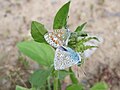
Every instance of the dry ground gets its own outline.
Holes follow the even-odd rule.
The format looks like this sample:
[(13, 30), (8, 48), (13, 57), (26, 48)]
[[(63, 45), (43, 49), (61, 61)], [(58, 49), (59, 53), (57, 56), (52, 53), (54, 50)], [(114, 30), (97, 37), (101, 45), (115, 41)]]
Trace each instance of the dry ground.
[[(31, 21), (34, 20), (38, 21), (44, 24), (48, 30), (52, 30), (53, 18), (58, 9), (68, 0), (0, 0), (0, 90), (13, 90), (15, 84), (21, 84), (25, 86), (26, 82), (28, 85), (27, 78), (32, 70), (38, 67), (35, 63), (31, 62), (29, 68), (21, 68), (24, 62), (24, 66), (28, 65), (26, 61), (25, 63), (21, 58), (16, 47), (16, 44), (21, 41), (26, 39), (29, 38), (30, 34), (29, 35)], [(88, 22), (88, 24), (85, 30), (96, 35), (98, 35), (103, 38), (103, 42), (99, 46), (99, 47), (96, 51), (89, 59), (84, 65), (83, 67), (87, 73), (91, 75), (85, 80), (89, 80), (92, 78), (94, 80), (93, 76), (95, 75), (100, 77), (94, 77), (97, 78), (101, 77), (101, 80), (105, 78), (106, 74), (101, 76), (99, 75), (102, 75), (96, 71), (103, 69), (102, 70), (104, 71), (100, 72), (103, 74), (109, 71), (109, 75), (115, 76), (119, 77), (119, 79), (114, 78), (117, 83), (116, 85), (113, 80), (110, 84), (108, 80), (107, 82), (111, 85), (112, 83), (112, 89), (110, 90), (120, 90), (120, 46), (120, 0), (72, 0), (71, 5), (70, 12), (69, 25), (71, 30), (75, 29), (77, 25), (84, 22)], [(82, 79), (82, 75), (80, 76), (81, 78), (79, 79)], [(103, 70), (105, 68), (106, 71)], [(90, 82), (90, 84), (92, 83), (94, 82)], [(115, 73), (112, 72), (115, 71)]]

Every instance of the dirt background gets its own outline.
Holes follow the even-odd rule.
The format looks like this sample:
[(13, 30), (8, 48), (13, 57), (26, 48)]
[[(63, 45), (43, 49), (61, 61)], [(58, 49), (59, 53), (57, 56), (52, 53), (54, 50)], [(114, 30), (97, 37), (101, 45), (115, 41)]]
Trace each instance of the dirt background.
[[(0, 90), (14, 90), (15, 85), (18, 84), (24, 86), (28, 86), (29, 88), (29, 84), (27, 80), (30, 74), (34, 69), (38, 68), (37, 64), (33, 62), (26, 61), (27, 57), (23, 57), (18, 51), (17, 47), (16, 46), (17, 43), (30, 38), (30, 27), (31, 21), (38, 21), (44, 24), (48, 30), (52, 30), (53, 19), (57, 11), (62, 5), (68, 1), (69, 0), (15, 0), (0, 0)], [(74, 31), (76, 27), (81, 23), (86, 22), (88, 23), (86, 29), (87, 32), (92, 33), (95, 35), (100, 35), (98, 36), (102, 37), (103, 41), (99, 46), (99, 47), (91, 57), (87, 60), (83, 66), (83, 68), (87, 74), (89, 76), (85, 77), (80, 73), (79, 78), (82, 83), (84, 79), (84, 81), (85, 86), (87, 84), (86, 88), (91, 86), (94, 83), (98, 81), (104, 80), (105, 81), (109, 84), (110, 90), (120, 90), (120, 36), (120, 0), (71, 0), (72, 1), (71, 3), (69, 17), (70, 15), (68, 22), (70, 30)]]

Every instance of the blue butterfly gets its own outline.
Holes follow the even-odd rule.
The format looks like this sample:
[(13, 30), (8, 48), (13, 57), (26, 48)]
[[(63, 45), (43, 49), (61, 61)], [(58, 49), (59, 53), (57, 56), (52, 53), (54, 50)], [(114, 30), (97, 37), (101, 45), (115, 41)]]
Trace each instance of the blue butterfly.
[(79, 64), (77, 63), (81, 62), (81, 58), (79, 54), (79, 53), (76, 52), (70, 48), (69, 47), (59, 46), (56, 50), (55, 54), (54, 63), (55, 70), (60, 70), (65, 69), (74, 65)]

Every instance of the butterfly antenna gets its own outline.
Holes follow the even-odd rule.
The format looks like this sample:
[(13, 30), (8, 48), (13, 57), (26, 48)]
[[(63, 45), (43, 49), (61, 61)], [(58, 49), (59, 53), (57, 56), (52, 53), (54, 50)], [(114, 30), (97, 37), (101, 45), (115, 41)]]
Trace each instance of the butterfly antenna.
[[(75, 69), (77, 77), (81, 76), (79, 74), (80, 67), (79, 69), (79, 67), (75, 67)], [(85, 77), (87, 77), (87, 75), (83, 68), (81, 66), (81, 71), (82, 71)]]
[(67, 25), (65, 26), (66, 32), (69, 32), (70, 31)]
[(65, 41), (65, 46), (67, 46), (69, 41), (70, 36), (71, 34), (69, 29), (67, 25), (65, 27), (66, 31), (66, 35), (67, 37)]
[(79, 76), (79, 69), (76, 65), (75, 67), (76, 71), (75, 69), (76, 72), (75, 72), (78, 78)]
[(83, 70), (84, 76), (88, 77), (87, 76), (87, 75), (83, 68), (82, 64), (86, 62), (85, 61), (84, 54), (79, 52), (79, 54), (80, 54), (82, 58), (82, 62), (81, 67), (80, 65), (82, 72)]
[(81, 65), (81, 69), (83, 72), (85, 77), (87, 77), (87, 75), (83, 68), (82, 67)]

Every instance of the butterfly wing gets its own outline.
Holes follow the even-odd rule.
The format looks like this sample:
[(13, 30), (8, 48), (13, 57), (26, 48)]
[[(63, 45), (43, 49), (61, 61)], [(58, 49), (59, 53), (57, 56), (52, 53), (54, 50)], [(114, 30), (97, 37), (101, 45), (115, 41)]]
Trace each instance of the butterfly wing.
[(58, 35), (52, 32), (48, 32), (50, 33), (46, 33), (44, 36), (44, 37), (47, 42), (48, 43), (52, 46), (56, 48), (59, 46), (63, 45), (63, 41), (58, 37)]
[(63, 45), (67, 45), (68, 41), (69, 36), (70, 38), (70, 33), (65, 31), (66, 30), (56, 30), (58, 31), (46, 33), (44, 36), (44, 37), (47, 42), (48, 43), (52, 46), (56, 48)]
[(55, 70), (61, 70), (72, 66), (76, 64), (78, 64), (79, 61), (80, 63), (81, 59), (80, 55), (72, 50), (71, 48), (67, 47), (66, 47), (61, 46), (57, 48), (55, 53), (54, 64)]

